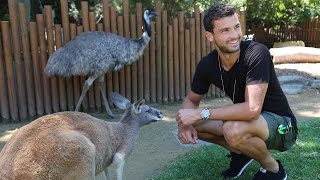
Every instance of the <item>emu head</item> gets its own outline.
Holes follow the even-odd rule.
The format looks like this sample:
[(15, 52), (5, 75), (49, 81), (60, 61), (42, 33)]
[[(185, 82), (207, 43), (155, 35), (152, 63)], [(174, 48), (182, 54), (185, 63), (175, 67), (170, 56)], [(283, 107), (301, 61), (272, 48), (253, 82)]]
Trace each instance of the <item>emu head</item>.
[(148, 8), (150, 9), (145, 9), (143, 17), (144, 18), (145, 28), (147, 32), (149, 37), (151, 36), (151, 18), (158, 15), (156, 11), (153, 9)]
[(118, 108), (126, 110), (125, 115), (130, 121), (138, 121), (140, 127), (148, 124), (152, 122), (155, 122), (163, 119), (163, 115), (161, 111), (157, 109), (144, 104), (146, 100), (142, 99), (132, 104), (129, 100), (122, 96), (118, 93), (114, 92), (111, 93), (111, 98), (114, 103)]

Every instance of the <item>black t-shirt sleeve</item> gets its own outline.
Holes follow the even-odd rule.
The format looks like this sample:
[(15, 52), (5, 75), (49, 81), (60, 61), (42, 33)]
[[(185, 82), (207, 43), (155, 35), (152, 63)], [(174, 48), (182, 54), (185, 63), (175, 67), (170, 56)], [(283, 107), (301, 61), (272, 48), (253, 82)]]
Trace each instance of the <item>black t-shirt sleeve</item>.
[(207, 68), (208, 70), (208, 60), (205, 58), (203, 58), (198, 64), (196, 68), (195, 75), (194, 73), (193, 80), (191, 86), (191, 90), (195, 93), (202, 95), (206, 94), (207, 93), (210, 86), (210, 82), (208, 79)]
[(245, 54), (245, 59), (247, 62), (247, 67), (248, 69), (246, 79), (246, 83), (247, 85), (251, 84), (268, 83), (269, 83), (270, 79), (270, 72), (271, 58), (268, 48), (261, 44), (253, 44), (248, 47)]

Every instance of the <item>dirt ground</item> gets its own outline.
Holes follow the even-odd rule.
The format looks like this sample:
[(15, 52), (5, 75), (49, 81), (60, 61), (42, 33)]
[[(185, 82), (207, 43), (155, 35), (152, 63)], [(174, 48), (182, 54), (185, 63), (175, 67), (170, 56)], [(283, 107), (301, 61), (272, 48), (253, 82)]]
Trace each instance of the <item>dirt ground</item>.
[[(153, 123), (140, 129), (138, 140), (132, 153), (126, 163), (124, 171), (124, 179), (129, 180), (138, 180), (149, 179), (161, 173), (166, 165), (180, 156), (184, 155), (187, 152), (193, 148), (181, 147), (171, 133), (176, 129), (176, 125), (174, 117), (181, 103), (174, 103), (172, 104), (149, 104), (163, 111), (164, 115), (164, 121), (162, 122)], [(286, 95), (293, 111), (299, 121), (312, 119), (316, 117), (320, 117), (320, 97), (319, 90), (311, 89), (301, 94), (295, 95)], [(320, 64), (284, 64), (280, 65), (275, 65), (278, 75), (302, 75), (314, 79), (320, 79)], [(19, 124), (0, 124), (0, 149), (2, 148), (15, 129), (20, 127), (25, 124), (21, 123)], [(212, 107), (218, 107), (230, 103), (229, 99), (219, 98), (220, 99), (204, 100), (201, 104), (201, 106)], [(104, 119), (104, 114), (92, 114), (96, 116)], [(112, 178), (115, 172), (111, 170)]]

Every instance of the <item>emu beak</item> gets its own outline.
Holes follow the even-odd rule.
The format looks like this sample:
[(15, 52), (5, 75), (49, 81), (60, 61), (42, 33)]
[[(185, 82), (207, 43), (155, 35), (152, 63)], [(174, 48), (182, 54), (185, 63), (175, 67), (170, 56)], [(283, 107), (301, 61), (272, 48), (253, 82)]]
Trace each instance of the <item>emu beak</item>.
[(158, 13), (156, 11), (152, 11), (151, 14), (153, 16), (158, 16)]

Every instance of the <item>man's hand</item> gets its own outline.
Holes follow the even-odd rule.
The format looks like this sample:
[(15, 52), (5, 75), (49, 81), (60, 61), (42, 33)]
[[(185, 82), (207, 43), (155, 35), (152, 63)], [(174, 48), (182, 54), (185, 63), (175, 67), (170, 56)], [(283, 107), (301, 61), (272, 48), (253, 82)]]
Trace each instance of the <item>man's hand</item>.
[(180, 141), (184, 144), (196, 144), (198, 140), (197, 132), (193, 126), (191, 125), (183, 126), (185, 125), (180, 125), (178, 129), (178, 136)]
[(196, 121), (201, 120), (201, 114), (200, 116), (201, 110), (199, 109), (181, 109), (177, 112), (176, 116), (176, 120), (179, 126), (182, 125), (186, 125), (184, 126), (191, 125), (196, 122)]

